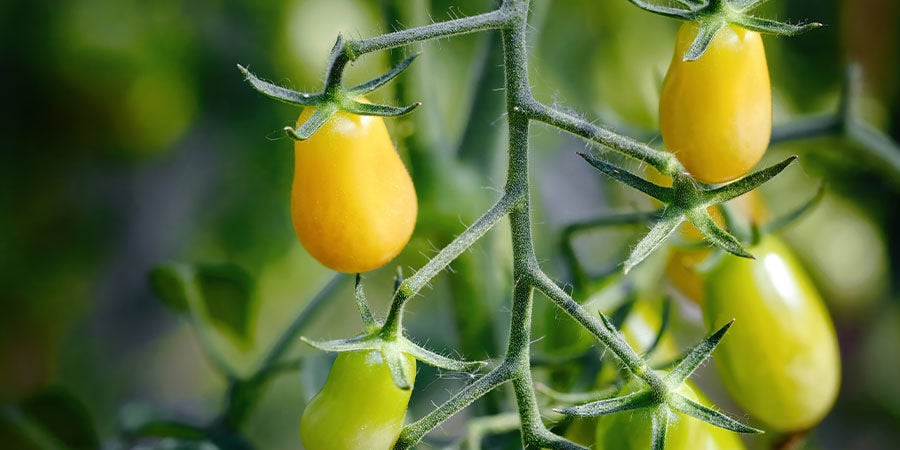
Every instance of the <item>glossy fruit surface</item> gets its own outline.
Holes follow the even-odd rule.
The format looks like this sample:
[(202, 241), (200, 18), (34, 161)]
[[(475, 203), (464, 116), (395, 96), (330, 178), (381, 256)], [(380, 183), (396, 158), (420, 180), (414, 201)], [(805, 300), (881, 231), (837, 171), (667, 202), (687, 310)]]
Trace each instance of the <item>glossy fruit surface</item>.
[[(651, 448), (651, 414), (648, 409), (621, 412), (599, 417), (597, 422), (596, 439), (593, 448), (597, 450), (645, 450)], [(672, 412), (669, 417), (669, 423), (665, 448), (669, 450), (741, 450), (745, 448), (737, 434), (691, 417)], [(677, 391), (687, 397), (708, 406), (710, 402), (694, 387), (690, 383), (686, 383)], [(624, 387), (620, 394), (631, 392), (636, 388), (636, 381)]]
[(774, 236), (765, 236), (758, 245), (749, 249), (756, 256), (756, 261), (727, 255), (709, 274), (706, 284), (706, 300), (703, 310), (708, 329), (715, 329), (733, 318), (735, 323), (713, 354), (713, 360), (728, 391), (742, 408), (768, 425), (767, 429), (781, 431), (805, 430), (817, 424), (831, 408), (837, 396), (840, 382), (840, 358), (837, 340), (830, 316), (812, 282), (786, 246)]
[[(292, 223), (303, 246), (322, 264), (337, 271), (351, 273), (365, 272), (380, 267), (395, 257), (406, 245), (415, 226), (417, 211), (417, 199), (410, 176), (395, 150), (382, 118), (374, 116), (360, 116), (342, 112), (338, 112), (308, 140), (295, 142), (295, 167), (291, 198)], [(304, 123), (312, 114), (312, 108), (306, 108), (297, 122)]]
[(660, 101), (660, 129), (666, 148), (674, 153), (692, 176), (705, 183), (724, 183), (744, 176), (760, 160), (768, 145), (772, 126), (772, 108), (771, 89), (763, 43), (758, 33), (734, 26), (726, 26), (717, 33), (707, 50), (698, 60), (686, 62), (681, 60), (698, 32), (697, 24), (687, 21), (679, 30), (673, 58), (663, 84)]
[[(310, 401), (303, 413), (300, 428), (301, 439), (306, 450), (388, 450), (395, 443), (402, 428), (411, 391), (398, 388), (393, 382), (387, 365), (378, 351), (353, 351), (340, 353), (335, 360), (323, 389)], [(404, 354), (403, 369), (411, 385), (415, 380), (416, 363), (413, 357)]]

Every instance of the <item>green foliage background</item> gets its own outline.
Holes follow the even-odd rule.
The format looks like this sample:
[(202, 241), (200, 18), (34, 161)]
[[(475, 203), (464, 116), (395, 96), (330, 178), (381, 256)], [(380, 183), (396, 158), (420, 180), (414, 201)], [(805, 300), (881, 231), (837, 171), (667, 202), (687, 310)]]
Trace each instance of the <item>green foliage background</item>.
[[(296, 119), (296, 109), (264, 99), (246, 86), (234, 65), (240, 62), (262, 76), (295, 88), (317, 89), (334, 36), (366, 37), (400, 27), (486, 11), (493, 3), (482, 0), (408, 1), (401, 15), (386, 22), (382, 1), (353, 0), (260, 2), (225, 0), (173, 1), (102, 0), (12, 1), (0, 3), (0, 70), (4, 97), (0, 127), (6, 143), (0, 155), (0, 342), (0, 402), (18, 403), (49, 386), (61, 386), (81, 400), (102, 439), (115, 435), (119, 425), (154, 410), (203, 421), (218, 412), (225, 383), (204, 360), (189, 326), (151, 296), (147, 276), (153, 265), (166, 260), (231, 263), (245, 268), (256, 280), (247, 339), (221, 332), (215, 341), (238, 370), (249, 370), (283, 328), (330, 276), (300, 246), (291, 227), (288, 202), (292, 167), (292, 143), (279, 132)], [(843, 140), (830, 138), (771, 148), (767, 161), (799, 152), (802, 166), (763, 190), (775, 210), (787, 210), (813, 191), (820, 178), (828, 178), (829, 193), (822, 205), (788, 232), (788, 237), (817, 278), (836, 319), (844, 354), (844, 381), (838, 405), (810, 444), (822, 449), (873, 449), (900, 442), (900, 307), (898, 303), (900, 242), (897, 180), (885, 180), (850, 155)], [(412, 117), (388, 122), (411, 166), (422, 203), (417, 235), (398, 261), (367, 276), (369, 297), (377, 311), (384, 311), (396, 265), (415, 271), (488, 205), (502, 183), (502, 67), (489, 50), (494, 35), (478, 35), (424, 44), (424, 54), (403, 77), (403, 91), (384, 89), (375, 98), (397, 105), (400, 95), (425, 103)], [(531, 80), (540, 99), (555, 100), (622, 130), (655, 129), (657, 94), (669, 60), (677, 22), (643, 13), (623, 0), (536, 0)], [(767, 4), (761, 13), (772, 17), (821, 21), (826, 27), (796, 38), (765, 38), (775, 94), (776, 123), (835, 109), (845, 63), (860, 64), (864, 90), (854, 103), (864, 121), (900, 139), (900, 5), (891, 0), (786, 0)], [(495, 356), (503, 341), (510, 267), (506, 240), (498, 229), (454, 266), (463, 275), (441, 275), (430, 292), (410, 306), (409, 332), (438, 350), (461, 352), (467, 359)], [(564, 270), (553, 251), (560, 228), (569, 222), (645, 201), (603, 180), (573, 154), (583, 145), (544, 127), (534, 127), (538, 253)], [(323, 381), (330, 356), (315, 354), (301, 374), (282, 377), (270, 388), (248, 426), (248, 436), (262, 448), (298, 448), (297, 425), (306, 397)], [(325, 338), (351, 335), (361, 329), (348, 288), (305, 335)], [(422, 367), (410, 414), (418, 417), (467, 379)], [(404, 52), (367, 56), (347, 72), (351, 83), (381, 72)], [(413, 153), (425, 148), (434, 162), (458, 154), (473, 170), (432, 175)], [(449, 319), (463, 315), (494, 325), (488, 336)], [(587, 250), (611, 244), (601, 235), (585, 242)], [(582, 257), (596, 266), (611, 262), (587, 251)], [(299, 344), (296, 354), (314, 354)]]

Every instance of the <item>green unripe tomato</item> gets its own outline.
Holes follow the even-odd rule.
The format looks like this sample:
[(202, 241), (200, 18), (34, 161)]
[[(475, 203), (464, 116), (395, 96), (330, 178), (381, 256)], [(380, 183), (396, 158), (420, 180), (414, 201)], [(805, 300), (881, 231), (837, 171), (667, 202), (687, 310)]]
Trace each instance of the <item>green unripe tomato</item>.
[(703, 308), (704, 317), (709, 329), (716, 329), (732, 319), (736, 322), (712, 356), (724, 384), (738, 405), (776, 431), (796, 431), (808, 429), (817, 424), (831, 408), (838, 393), (840, 381), (840, 358), (837, 340), (830, 316), (812, 282), (786, 246), (774, 236), (766, 236), (751, 252), (756, 256), (756, 260), (727, 256), (709, 273), (706, 283), (706, 301)]
[[(301, 440), (307, 450), (386, 450), (392, 448), (402, 429), (411, 391), (398, 388), (392, 380), (389, 369), (380, 352), (372, 350), (343, 352), (338, 355), (323, 388), (308, 404), (302, 416), (300, 427)], [(417, 361), (411, 356), (404, 354), (403, 369), (411, 385), (414, 381)]]
[[(621, 412), (599, 417), (597, 423), (595, 444), (592, 448), (599, 450), (645, 450), (651, 448), (652, 412), (648, 409)], [(737, 434), (691, 417), (673, 412), (670, 414), (665, 446), (666, 450), (741, 450), (745, 448)], [(710, 402), (691, 383), (686, 383), (677, 391), (686, 397), (705, 405), (709, 406)], [(636, 391), (639, 382), (633, 381), (623, 388), (619, 395)]]

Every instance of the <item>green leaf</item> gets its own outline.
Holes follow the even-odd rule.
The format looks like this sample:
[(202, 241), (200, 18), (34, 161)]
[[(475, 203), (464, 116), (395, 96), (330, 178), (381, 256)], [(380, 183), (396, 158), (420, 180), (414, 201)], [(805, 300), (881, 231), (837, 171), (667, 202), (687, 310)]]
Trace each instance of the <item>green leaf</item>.
[(185, 267), (177, 264), (165, 264), (154, 267), (149, 274), (149, 283), (152, 290), (162, 303), (177, 313), (187, 313), (189, 310), (189, 305), (187, 299), (187, 280), (185, 274)]
[(251, 337), (252, 325), (252, 314), (254, 283), (253, 278), (238, 265), (227, 264), (205, 264), (197, 267), (195, 275), (196, 282), (207, 314), (216, 323), (222, 326), (242, 340), (246, 340)]
[(61, 388), (48, 388), (28, 397), (17, 405), (11, 405), (0, 411), (0, 447), (31, 450), (57, 449), (76, 450), (94, 450), (100, 448), (100, 441), (87, 410), (79, 400), (66, 390)]

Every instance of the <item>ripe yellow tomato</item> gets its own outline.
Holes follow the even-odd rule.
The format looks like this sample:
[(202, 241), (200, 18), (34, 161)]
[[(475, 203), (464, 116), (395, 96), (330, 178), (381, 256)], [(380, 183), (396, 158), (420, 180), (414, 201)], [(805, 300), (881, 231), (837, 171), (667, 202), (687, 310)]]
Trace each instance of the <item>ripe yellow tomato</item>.
[[(597, 450), (643, 450), (651, 448), (651, 414), (648, 409), (615, 413), (599, 417), (597, 421), (596, 438), (593, 448)], [(737, 433), (732, 432), (694, 418), (673, 412), (670, 416), (665, 448), (669, 450), (741, 450), (745, 448)], [(678, 389), (678, 393), (709, 407), (710, 403), (691, 383), (686, 383)], [(620, 394), (633, 392), (638, 383), (633, 382), (624, 387)]]
[(686, 21), (679, 30), (673, 58), (663, 84), (659, 110), (661, 134), (667, 149), (675, 154), (686, 169), (695, 178), (706, 183), (724, 183), (744, 176), (760, 160), (768, 145), (772, 126), (772, 110), (771, 89), (763, 43), (759, 33), (731, 25), (726, 26), (718, 32), (705, 53), (696, 61), (684, 62), (682, 58), (698, 33), (698, 24)]
[[(295, 168), (291, 199), (291, 210), (294, 228), (302, 244), (322, 264), (337, 271), (351, 273), (365, 272), (380, 267), (395, 257), (404, 247), (410, 238), (416, 222), (417, 202), (414, 186), (407, 171), (395, 150), (382, 118), (374, 116), (360, 116), (339, 111), (309, 139), (295, 142)], [(312, 108), (306, 108), (297, 122), (304, 123), (313, 113)]]
[[(307, 405), (302, 417), (300, 426), (301, 440), (307, 450), (387, 450), (393, 447), (402, 429), (411, 391), (398, 388), (393, 381), (387, 364), (378, 350), (342, 352), (337, 357), (322, 390)], [(401, 364), (410, 384), (414, 383), (416, 368), (416, 360), (405, 353)]]
[(708, 274), (703, 312), (708, 328), (716, 329), (734, 318), (734, 325), (713, 354), (713, 359), (724, 384), (736, 402), (750, 414), (768, 424), (768, 428), (779, 431), (797, 431), (809, 429), (820, 421), (831, 408), (837, 396), (840, 383), (840, 358), (837, 340), (830, 316), (812, 282), (786, 246), (774, 236), (766, 236), (751, 251), (758, 259), (752, 260), (728, 255)]

